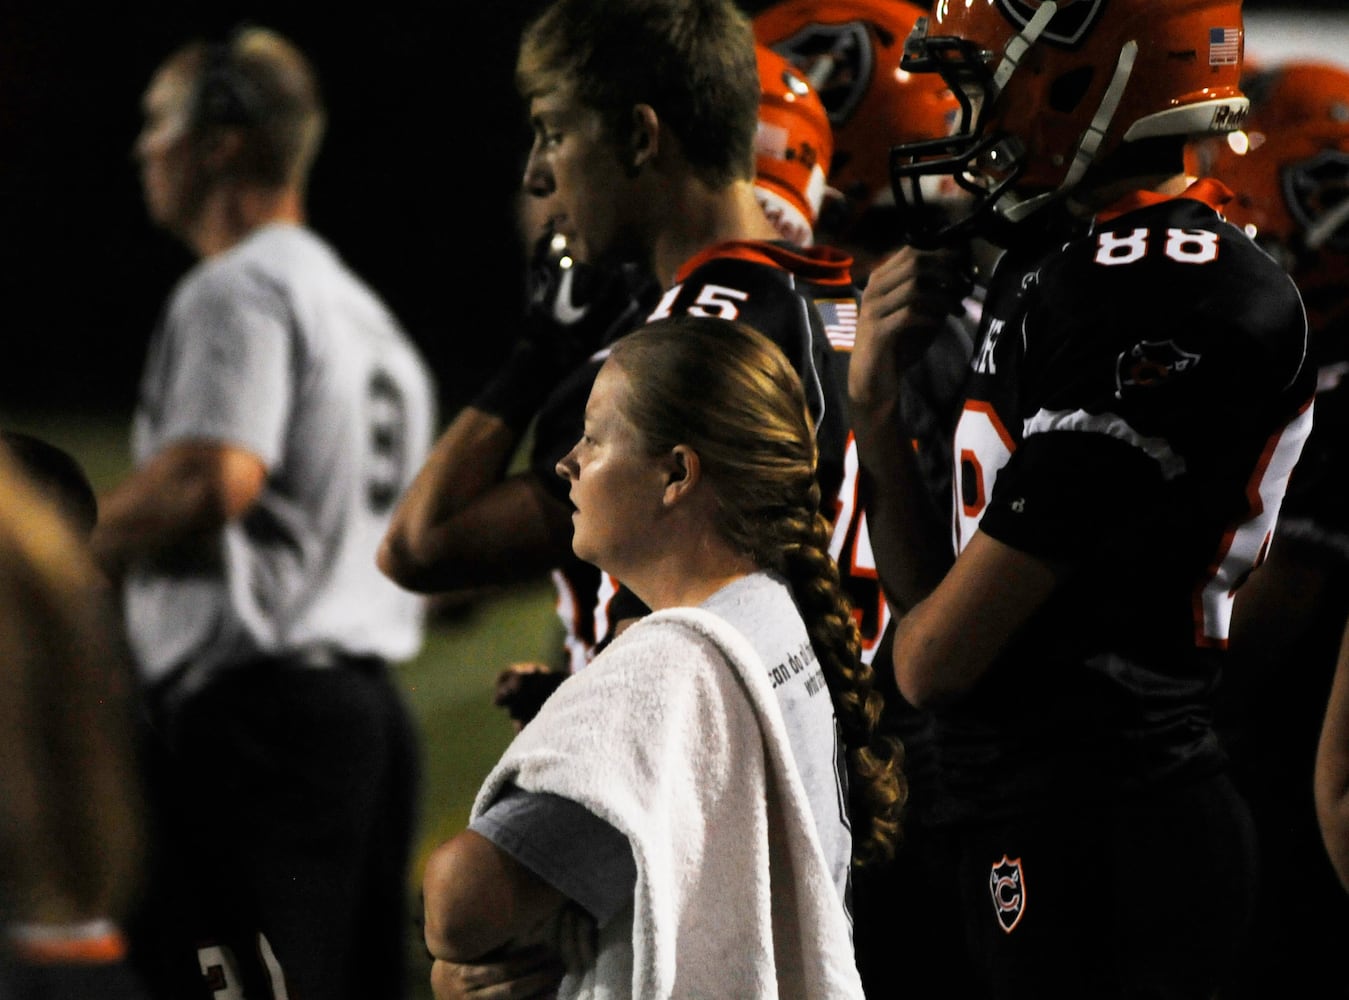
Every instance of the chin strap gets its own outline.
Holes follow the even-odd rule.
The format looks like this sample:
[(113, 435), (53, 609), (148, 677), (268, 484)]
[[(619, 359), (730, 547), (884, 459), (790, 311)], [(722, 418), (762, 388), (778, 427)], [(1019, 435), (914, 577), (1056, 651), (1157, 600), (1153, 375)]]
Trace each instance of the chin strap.
[(1020, 33), (1013, 37), (1005, 46), (1002, 60), (993, 75), (994, 93), (990, 95), (990, 100), (1002, 91), (1008, 80), (1016, 70), (1025, 54), (1044, 32), (1057, 11), (1059, 5), (1053, 0), (1045, 0)]
[(1122, 46), (1112, 78), (1090, 123), (1085, 131), (1062, 181), (1056, 189), (1016, 203), (1002, 213), (1009, 221), (1018, 222), (1077, 186), (1096, 157), (1123, 96), (1135, 64), (1138, 48), (1136, 40), (1131, 40)]

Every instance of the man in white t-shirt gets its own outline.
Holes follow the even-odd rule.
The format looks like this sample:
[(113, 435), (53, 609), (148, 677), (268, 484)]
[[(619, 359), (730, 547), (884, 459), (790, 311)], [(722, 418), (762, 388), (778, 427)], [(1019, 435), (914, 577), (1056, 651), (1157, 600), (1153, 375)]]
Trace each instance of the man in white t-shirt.
[(103, 566), (122, 583), (127, 630), (148, 702), (150, 786), (159, 824), (152, 887), (137, 945), (148, 976), (175, 997), (300, 996), (313, 1000), (401, 995), (408, 924), (406, 885), (418, 792), (416, 733), (387, 666), (417, 654), (423, 638), (423, 601), (382, 577), (373, 560), (389, 514), (428, 449), (435, 420), (433, 379), (420, 355), (386, 306), (305, 223), (304, 183), (324, 128), (317, 80), (303, 55), (276, 33), (253, 27), (220, 44), (182, 47), (157, 72), (144, 98), (145, 127), (136, 145), (150, 215), (200, 258), (174, 291), (148, 350), (133, 427), (134, 472), (105, 498), (93, 544)]

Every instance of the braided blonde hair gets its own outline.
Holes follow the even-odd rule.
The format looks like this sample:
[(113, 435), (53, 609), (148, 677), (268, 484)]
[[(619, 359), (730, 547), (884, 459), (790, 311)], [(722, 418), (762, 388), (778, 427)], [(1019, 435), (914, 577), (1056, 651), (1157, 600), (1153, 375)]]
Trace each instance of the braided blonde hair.
[(610, 358), (629, 380), (625, 411), (653, 456), (682, 444), (695, 451), (718, 502), (718, 529), (725, 539), (763, 568), (786, 578), (823, 671), (843, 737), (849, 772), (849, 811), (854, 833), (854, 857), (859, 864), (890, 857), (900, 834), (899, 815), (907, 795), (900, 743), (878, 729), (884, 703), (871, 666), (861, 661), (858, 628), (829, 549), (831, 525), (820, 512), (821, 492), (817, 477), (817, 447), (801, 381), (782, 351), (769, 339), (745, 325), (717, 319), (677, 316), (648, 324), (617, 342)]

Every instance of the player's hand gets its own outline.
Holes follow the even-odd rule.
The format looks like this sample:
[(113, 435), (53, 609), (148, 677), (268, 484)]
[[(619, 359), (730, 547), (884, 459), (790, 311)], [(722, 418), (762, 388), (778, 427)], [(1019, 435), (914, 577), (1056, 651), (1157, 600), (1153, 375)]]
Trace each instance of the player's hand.
[(505, 363), (473, 400), (473, 406), (500, 417), (513, 427), (522, 430), (553, 389), (619, 333), (626, 332), (642, 320), (642, 306), (624, 267), (590, 265), (567, 258), (568, 266), (551, 257), (532, 266), (528, 306), (514, 346)]
[(563, 671), (558, 671), (539, 663), (516, 663), (502, 671), (497, 677), (494, 692), (494, 705), (505, 708), (517, 733), (535, 716), (546, 700), (569, 675)]
[(972, 288), (967, 255), (955, 250), (921, 251), (905, 247), (883, 262), (870, 275), (861, 300), (856, 340), (849, 368), (848, 390), (853, 409), (861, 416), (892, 411), (898, 403), (902, 374), (920, 358), (952, 317), (964, 311), (963, 301)]
[(565, 970), (562, 961), (549, 949), (541, 946), (520, 950), (493, 962), (459, 963), (436, 959), (431, 970), (431, 986), (435, 1000), (525, 1000), (529, 998), (554, 998)]
[(569, 371), (591, 356), (618, 333), (632, 327), (641, 319), (627, 271), (618, 266), (589, 264), (579, 260), (551, 255), (531, 266), (528, 318), (521, 337), (535, 339), (561, 372)]

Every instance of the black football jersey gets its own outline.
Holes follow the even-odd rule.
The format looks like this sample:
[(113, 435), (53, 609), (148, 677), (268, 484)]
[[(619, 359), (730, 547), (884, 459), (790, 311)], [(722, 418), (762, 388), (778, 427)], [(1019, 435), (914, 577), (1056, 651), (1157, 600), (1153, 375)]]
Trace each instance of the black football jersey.
[(1063, 568), (1066, 578), (964, 701), (937, 714), (935, 723), (946, 819), (1013, 811), (1049, 797), (1113, 795), (1137, 782), (1164, 780), (1221, 766), (1222, 755), (1211, 726), (1211, 705), (1235, 591), (1266, 550), (1290, 475), (1310, 426), (1314, 375), (1306, 361), (1306, 326), (1300, 299), (1287, 275), (1215, 209), (1227, 192), (1203, 181), (1178, 199), (1136, 194), (1068, 243), (1007, 253), (990, 284), (954, 444), (953, 541), (958, 552), (976, 530)]

